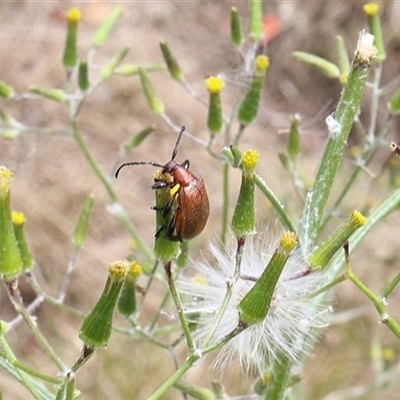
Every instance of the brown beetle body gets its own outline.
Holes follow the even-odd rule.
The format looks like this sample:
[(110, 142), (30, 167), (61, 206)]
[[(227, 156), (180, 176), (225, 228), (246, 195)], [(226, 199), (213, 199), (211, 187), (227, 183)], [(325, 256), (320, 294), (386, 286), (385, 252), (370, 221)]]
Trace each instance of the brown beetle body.
[(166, 217), (172, 209), (176, 200), (177, 206), (173, 211), (173, 215), (168, 225), (162, 227), (156, 234), (157, 238), (163, 229), (165, 234), (169, 239), (183, 241), (191, 239), (201, 233), (205, 226), (209, 216), (210, 209), (209, 200), (203, 178), (192, 174), (188, 169), (190, 164), (188, 159), (181, 164), (174, 161), (179, 143), (185, 128), (181, 128), (171, 159), (167, 164), (163, 165), (153, 162), (134, 162), (122, 164), (117, 170), (115, 175), (117, 178), (121, 168), (127, 165), (137, 165), (148, 164), (162, 168), (162, 173), (167, 173), (173, 178), (172, 182), (161, 180), (152, 185), (153, 190), (167, 187), (172, 188), (179, 184), (179, 189), (173, 194), (168, 202), (163, 209), (163, 216)]

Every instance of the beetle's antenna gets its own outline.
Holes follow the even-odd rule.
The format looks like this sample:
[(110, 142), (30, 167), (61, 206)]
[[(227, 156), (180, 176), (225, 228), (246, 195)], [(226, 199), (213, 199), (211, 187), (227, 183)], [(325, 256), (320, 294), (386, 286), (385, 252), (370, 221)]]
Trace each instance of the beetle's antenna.
[(134, 165), (152, 165), (156, 167), (164, 168), (164, 166), (158, 163), (152, 161), (146, 162), (142, 161), (140, 162), (130, 162), (124, 163), (118, 167), (118, 168), (115, 173), (115, 178), (118, 178), (119, 173), (122, 168), (127, 166)]
[(171, 161), (175, 159), (176, 156), (178, 151), (178, 147), (183, 134), (185, 130), (185, 126), (182, 126), (180, 131), (176, 142), (175, 147), (172, 153)]

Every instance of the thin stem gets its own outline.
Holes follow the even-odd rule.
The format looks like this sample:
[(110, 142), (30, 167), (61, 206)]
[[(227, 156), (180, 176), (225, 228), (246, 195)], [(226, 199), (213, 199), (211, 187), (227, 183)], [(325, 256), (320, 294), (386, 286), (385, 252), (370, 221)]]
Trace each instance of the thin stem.
[(9, 363), (18, 370), (20, 370), (26, 373), (31, 376), (35, 377), (39, 379), (55, 385), (58, 385), (62, 383), (62, 379), (43, 374), (23, 364), (17, 360), (8, 345), (4, 337), (5, 336), (0, 336), (0, 356), (4, 358)]
[(297, 232), (296, 231), (289, 217), (284, 209), (284, 206), (274, 194), (270, 188), (269, 188), (265, 182), (260, 176), (256, 174), (255, 177), (255, 182), (257, 186), (270, 202), (277, 213), (279, 219), (285, 228), (287, 230), (293, 232)]
[(333, 287), (346, 280), (346, 275), (344, 274), (342, 274), (336, 278), (326, 285), (312, 293), (307, 297), (310, 299), (316, 297), (322, 293), (326, 293)]
[(245, 239), (238, 239), (237, 245), (237, 249), (235, 259), (235, 270), (232, 279), (227, 280), (226, 286), (226, 290), (225, 295), (221, 304), (219, 308), (218, 313), (207, 335), (202, 344), (202, 349), (208, 346), (215, 334), (220, 324), (228, 306), (230, 300), (232, 296), (232, 286), (236, 283), (240, 276), (241, 263), (245, 244)]
[(172, 272), (172, 261), (166, 263), (164, 267), (165, 268), (167, 280), (171, 294), (173, 300), (176, 308), (183, 332), (186, 338), (187, 345), (190, 352), (192, 354), (194, 353), (196, 348), (192, 337), (190, 331), (188, 324), (183, 311), (183, 306), (176, 288), (175, 283)]
[(193, 354), (188, 357), (183, 365), (178, 369), (146, 400), (156, 400), (160, 398), (174, 385), (174, 383), (178, 381), (194, 364), (200, 357), (198, 354)]
[(223, 193), (222, 218), (221, 237), (221, 247), (225, 250), (226, 245), (228, 226), (229, 203), (229, 164), (225, 163), (223, 166), (223, 183), (222, 187)]
[(352, 271), (349, 259), (348, 243), (344, 246), (345, 250), (345, 259), (346, 277), (361, 291), (365, 294), (374, 305), (379, 314), (381, 318), (381, 322), (389, 327), (390, 330), (400, 339), (400, 325), (392, 316), (387, 309), (385, 301), (381, 298), (377, 296), (368, 288), (356, 277)]
[(280, 400), (284, 399), (285, 391), (289, 377), (291, 369), (291, 360), (285, 355), (281, 354), (279, 358), (279, 362), (276, 364), (276, 368), (271, 376), (271, 380), (268, 382), (266, 393), (264, 395), (264, 400)]
[(372, 89), (370, 109), (370, 113), (371, 119), (369, 128), (368, 133), (368, 140), (370, 144), (374, 143), (375, 133), (377, 124), (378, 108), (379, 107), (380, 91), (379, 87), (382, 71), (382, 63), (375, 63), (374, 76), (372, 85)]
[(12, 288), (12, 283), (7, 283), (6, 286), (7, 287), (10, 300), (16, 312), (20, 314), (44, 352), (50, 358), (60, 371), (64, 371), (66, 367), (62, 362), (40, 331), (37, 326), (36, 322), (29, 314), (24, 307), (20, 298), (19, 292), (18, 288)]
[(385, 299), (391, 294), (395, 287), (399, 284), (400, 280), (400, 271), (396, 276), (390, 283), (383, 293), (381, 297), (384, 299)]
[(148, 326), (148, 331), (152, 332), (157, 323), (163, 309), (167, 302), (170, 297), (170, 292), (167, 291), (164, 295), (164, 296), (158, 309), (153, 319), (149, 325)]
[(74, 249), (71, 256), (70, 261), (69, 259), (67, 270), (64, 276), (60, 291), (59, 290), (58, 300), (62, 303), (64, 300), (72, 277), (73, 269), (74, 271), (75, 262), (77, 257), (78, 251), (77, 249)]

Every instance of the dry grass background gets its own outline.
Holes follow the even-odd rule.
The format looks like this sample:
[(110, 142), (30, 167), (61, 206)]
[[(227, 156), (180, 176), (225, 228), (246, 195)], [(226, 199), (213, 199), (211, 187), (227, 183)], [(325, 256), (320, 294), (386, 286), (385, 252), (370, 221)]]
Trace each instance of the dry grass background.
[[(57, 292), (72, 250), (70, 239), (84, 199), (88, 193), (94, 193), (96, 198), (92, 221), (85, 249), (79, 254), (67, 303), (84, 311), (90, 310), (102, 290), (109, 262), (123, 257), (129, 250), (129, 239), (122, 227), (105, 209), (110, 201), (70, 137), (47, 136), (30, 133), (11, 141), (0, 140), (0, 162), (15, 171), (12, 198), (13, 208), (23, 211), (27, 217), (27, 233), (37, 265), (35, 271), (42, 285), (53, 295)], [(291, 53), (295, 50), (311, 51), (334, 61), (334, 38), (338, 33), (344, 37), (352, 54), (360, 30), (366, 26), (361, 3), (354, 1), (325, 1), (308, 2), (285, 1), (266, 3), (265, 11), (280, 16), (284, 29), (268, 48), (271, 63), (258, 121), (245, 135), (242, 146), (257, 148), (261, 155), (258, 171), (284, 201), (293, 196), (292, 186), (279, 164), (277, 153), (285, 148), (285, 137), (277, 136), (278, 129), (288, 127), (288, 116), (295, 111), (301, 113), (303, 130), (301, 168), (306, 176), (312, 177), (326, 137), (324, 118), (333, 109), (340, 93), (340, 87), (294, 60)], [(229, 76), (235, 76), (240, 82), (227, 84), (225, 99), (244, 83), (235, 67), (236, 57), (229, 44), (229, 9), (234, 5), (245, 15), (247, 1), (184, 2), (124, 2), (125, 12), (104, 49), (95, 57), (100, 65), (125, 44), (132, 47), (126, 61), (136, 63), (161, 61), (158, 42), (167, 40), (194, 86), (204, 93), (203, 84), (205, 76), (223, 71)], [(80, 56), (85, 55), (90, 46), (91, 35), (113, 6), (112, 2), (0, 2), (0, 78), (13, 86), (17, 92), (24, 92), (29, 84), (61, 88), (65, 76), (60, 64), (65, 39), (64, 14), (69, 7), (79, 6), (83, 14), (79, 35)], [(325, 330), (314, 356), (307, 363), (305, 374), (305, 399), (319, 399), (331, 391), (369, 384), (374, 378), (370, 358), (371, 343), (377, 337), (385, 345), (399, 351), (399, 343), (390, 332), (377, 323), (378, 316), (364, 298), (347, 282), (338, 288), (334, 302), (336, 311), (345, 310), (360, 305), (368, 305), (362, 316), (346, 324), (334, 325)], [(137, 77), (114, 77), (94, 93), (86, 103), (78, 122), (84, 139), (103, 169), (111, 172), (121, 142), (151, 123), (157, 124), (157, 130), (131, 159), (167, 161), (176, 137), (167, 126), (148, 111)], [(98, 352), (79, 373), (77, 386), (85, 391), (84, 399), (144, 399), (174, 370), (168, 354), (141, 341), (134, 341), (114, 332), (109, 348)], [(381, 290), (399, 268), (399, 216), (393, 215), (370, 235), (353, 257), (355, 272), (377, 291)], [(145, 168), (126, 171), (114, 185), (132, 219), (151, 247), (153, 233), (153, 213), (149, 208), (154, 199), (150, 186), (152, 170)], [(186, 139), (181, 144), (178, 159), (190, 158), (193, 172), (202, 174), (207, 184), (213, 212), (207, 228), (191, 247), (196, 258), (209, 238), (218, 234), (221, 209), (221, 166), (195, 144)], [(206, 111), (162, 71), (150, 75), (172, 118), (203, 139), (207, 138), (205, 123)], [(66, 363), (71, 364), (78, 358), (81, 347), (77, 332), (81, 321), (44, 303), (37, 312), (39, 325)], [(68, 126), (65, 107), (46, 101), (25, 101), (7, 104), (16, 117), (28, 125), (58, 129)], [(388, 54), (383, 82), (387, 83), (399, 74), (400, 43), (397, 23), (400, 11), (400, 2), (381, 3)], [(374, 182), (365, 177), (346, 201), (347, 211), (375, 204), (388, 193), (387, 176), (384, 171)], [(21, 326), (7, 337), (21, 359), (45, 372), (55, 373), (25, 328)], [(244, 377), (236, 364), (220, 378), (230, 393), (246, 393), (253, 379)], [(0, 386), (4, 399), (28, 399), (28, 393), (1, 372)], [(219, 376), (211, 369), (209, 363), (203, 363), (188, 374), (191, 381), (208, 385)], [(257, 213), (262, 224), (274, 221), (275, 217), (259, 195)], [(387, 151), (380, 151), (369, 167), (378, 174), (388, 156)], [(12, 318), (6, 295), (1, 293), (1, 318)], [(236, 197), (239, 179), (237, 171), (232, 171), (232, 203)], [(33, 297), (32, 291), (22, 283), (27, 304)], [(385, 399), (398, 399), (397, 390), (385, 393)], [(172, 390), (164, 399), (177, 399), (178, 394)], [(328, 399), (343, 399), (345, 395), (338, 393)], [(396, 139), (396, 126), (392, 127), (390, 137)], [(299, 209), (290, 209), (293, 216), (298, 215)], [(383, 398), (368, 394), (364, 399)], [(154, 291), (154, 305), (160, 299)], [(368, 110), (361, 117), (368, 120)], [(358, 143), (355, 136), (350, 143)]]

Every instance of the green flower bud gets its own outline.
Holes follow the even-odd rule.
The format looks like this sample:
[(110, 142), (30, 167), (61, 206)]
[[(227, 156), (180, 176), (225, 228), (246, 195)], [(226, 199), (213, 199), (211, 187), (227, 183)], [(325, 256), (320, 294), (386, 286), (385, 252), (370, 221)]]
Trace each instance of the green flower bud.
[(50, 89), (39, 87), (34, 85), (30, 85), (32, 86), (29, 86), (29, 90), (34, 93), (38, 94), (46, 98), (60, 102), (66, 100), (67, 96), (66, 92), (64, 90), (58, 89)]
[(374, 45), (378, 51), (375, 60), (380, 63), (386, 59), (386, 55), (383, 37), (382, 32), (381, 24), (378, 12), (379, 8), (378, 4), (374, 3), (369, 3), (364, 5), (363, 9), (367, 16), (370, 31), (374, 36)]
[(155, 113), (156, 115), (160, 115), (164, 113), (164, 105), (158, 97), (154, 88), (148, 77), (146, 72), (143, 68), (139, 68), (139, 73), (143, 90), (144, 93), (151, 111)]
[(269, 58), (263, 55), (261, 55), (256, 57), (256, 70), (251, 83), (250, 88), (241, 104), (239, 108), (237, 117), (239, 122), (243, 125), (247, 125), (251, 123), (256, 117), (258, 111), (261, 93), (262, 86), (264, 81), (266, 71), (269, 66)]
[(219, 77), (211, 76), (205, 80), (207, 90), (209, 93), (209, 106), (208, 111), (207, 126), (210, 132), (213, 134), (220, 132), (223, 126), (223, 120), (221, 104), (221, 99), (220, 94), (222, 90), (224, 85), (223, 81)]
[(285, 170), (290, 171), (292, 167), (292, 165), (289, 159), (289, 158), (286, 153), (280, 152), (279, 151), (278, 156), (280, 161), (282, 165)]
[(389, 110), (392, 114), (396, 115), (400, 113), (400, 89), (396, 91), (396, 92), (389, 101), (387, 105)]
[(345, 44), (343, 39), (341, 36), (337, 36), (336, 39), (336, 46), (338, 61), (338, 65), (340, 73), (340, 80), (342, 81), (343, 77), (345, 76), (347, 77), (350, 71), (350, 61), (347, 52)]
[(231, 40), (234, 45), (238, 47), (242, 45), (244, 40), (243, 38), (242, 23), (241, 18), (236, 7), (232, 7), (231, 10)]
[(156, 127), (155, 125), (150, 125), (135, 135), (127, 141), (123, 143), (120, 149), (120, 157), (123, 158), (125, 157), (138, 147), (151, 133), (155, 131)]
[(269, 311), (275, 288), (288, 258), (291, 252), (297, 244), (297, 235), (292, 232), (286, 232), (281, 239), (279, 247), (275, 252), (267, 266), (260, 277), (252, 288), (243, 298), (238, 305), (239, 317), (240, 321), (247, 326), (258, 323), (264, 320)]
[(66, 41), (63, 58), (63, 63), (64, 67), (68, 70), (72, 70), (75, 66), (77, 62), (77, 42), (78, 24), (81, 18), (81, 11), (77, 8), (71, 8), (67, 14), (67, 34)]
[(83, 91), (86, 91), (90, 86), (89, 78), (88, 73), (88, 67), (87, 60), (85, 59), (80, 62), (79, 66), (78, 77), (78, 84), (79, 88)]
[(124, 282), (120, 296), (118, 302), (117, 308), (119, 312), (123, 315), (128, 317), (136, 312), (136, 293), (135, 284), (137, 277), (141, 275), (143, 271), (141, 266), (136, 262), (131, 260), (129, 267), (129, 271)]
[(116, 23), (122, 13), (123, 9), (122, 5), (116, 5), (111, 12), (96, 32), (93, 38), (92, 43), (94, 47), (99, 48), (103, 46), (105, 42), (108, 38), (112, 29)]
[(85, 318), (80, 329), (79, 337), (89, 348), (106, 347), (109, 341), (111, 335), (113, 316), (117, 301), (119, 296), (126, 276), (129, 270), (129, 265), (127, 261), (118, 261), (110, 265), (108, 278), (103, 291), (98, 301), (90, 313)]
[(75, 249), (78, 250), (82, 248), (86, 238), (87, 232), (90, 216), (94, 201), (94, 195), (90, 194), (85, 200), (78, 222), (76, 226), (72, 240), (72, 243)]
[[(139, 70), (140, 66), (136, 64), (124, 64), (116, 68), (114, 72), (123, 76), (131, 76), (139, 74)], [(164, 63), (151, 63), (153, 64), (148, 64), (144, 66), (141, 67), (147, 72), (158, 71), (166, 68)]]
[[(155, 190), (156, 200), (156, 235), (157, 235), (154, 247), (154, 252), (156, 257), (165, 264), (177, 258), (180, 252), (180, 246), (178, 241), (170, 240), (165, 234), (165, 228), (169, 223), (174, 213), (170, 212), (165, 218), (163, 215), (163, 210), (171, 198), (171, 191), (169, 187), (166, 187)], [(161, 170), (155, 173), (155, 182), (161, 181), (169, 181), (171, 178), (169, 174), (161, 174)], [(172, 190), (178, 190), (177, 186)]]
[(242, 154), (237, 146), (233, 145), (231, 145), (230, 148), (231, 153), (233, 157), (233, 162), (232, 166), (237, 169), (240, 165), (242, 160)]
[(292, 54), (300, 61), (302, 61), (316, 68), (323, 74), (329, 78), (340, 78), (340, 71), (337, 65), (334, 64), (318, 56), (304, 52), (297, 51)]
[(6, 129), (2, 131), (1, 134), (2, 137), (7, 140), (11, 140), (13, 139), (21, 133), (21, 131), (17, 129)]
[(24, 232), (24, 224), (26, 220), (24, 214), (16, 211), (12, 211), (11, 215), (14, 228), (14, 231), (18, 246), (22, 262), (24, 272), (27, 272), (31, 270), (33, 266), (33, 261)]
[(365, 224), (366, 218), (358, 211), (354, 211), (346, 222), (341, 226), (324, 242), (313, 252), (309, 259), (310, 266), (312, 270), (321, 270), (326, 267), (330, 260), (339, 248), (341, 248), (346, 241), (351, 235), (354, 231)]
[(260, 154), (254, 150), (248, 150), (243, 153), (241, 164), (242, 166), (242, 178), (240, 190), (238, 198), (232, 220), (232, 229), (236, 236), (239, 238), (255, 233), (255, 217), (254, 194), (254, 188), (255, 180), (254, 171)]
[(10, 194), (11, 178), (12, 174), (10, 170), (4, 166), (0, 166), (0, 278), (9, 281), (15, 278), (21, 273), (23, 266), (19, 249), (12, 222), (10, 204)]
[(128, 52), (130, 48), (126, 46), (117, 52), (100, 70), (100, 78), (102, 82), (103, 82), (110, 78), (114, 72), (119, 63), (124, 59)]
[(300, 152), (300, 139), (299, 124), (299, 120), (298, 116), (292, 116), (291, 119), (291, 126), (290, 128), (288, 141), (287, 150), (290, 157), (293, 160), (297, 157)]
[(249, 12), (249, 36), (252, 40), (257, 41), (262, 38), (263, 23), (262, 0), (250, 0), (249, 7), (250, 7)]
[(230, 147), (223, 147), (221, 151), (221, 152), (226, 158), (233, 167), (234, 160), (234, 157)]
[(172, 54), (166, 42), (160, 42), (160, 48), (162, 52), (164, 60), (167, 66), (169, 72), (172, 78), (179, 82), (182, 82), (184, 74), (178, 62), (174, 56)]
[(15, 93), (12, 87), (6, 84), (4, 81), (0, 80), (0, 97), (7, 99), (13, 97)]

